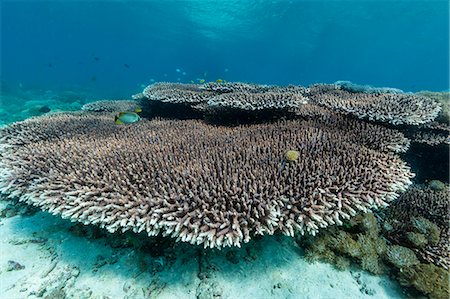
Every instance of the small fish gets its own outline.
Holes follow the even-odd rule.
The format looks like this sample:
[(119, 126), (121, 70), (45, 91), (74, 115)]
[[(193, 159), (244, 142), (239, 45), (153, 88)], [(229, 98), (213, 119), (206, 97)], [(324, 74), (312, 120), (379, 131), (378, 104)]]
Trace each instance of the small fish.
[(131, 67), (127, 64), (124, 64), (125, 69), (126, 68), (127, 68)]
[(114, 118), (114, 123), (119, 125), (124, 124), (132, 124), (140, 120), (140, 116), (136, 113), (138, 113), (142, 112), (142, 109), (138, 108), (133, 112), (121, 112), (117, 115)]
[(198, 79), (199, 83), (205, 83), (206, 80), (204, 79)]
[(282, 171), (285, 167), (287, 162), (289, 163), (296, 162), (298, 159), (301, 153), (295, 150), (289, 150), (284, 153), (280, 168), (279, 168), (278, 172), (278, 176), (280, 175)]
[(187, 72), (182, 72), (182, 76), (183, 74), (185, 77), (186, 73)]
[(196, 83), (192, 80), (190, 80), (190, 83), (192, 84)]
[(99, 57), (95, 56), (94, 59), (95, 61), (99, 61), (101, 59)]
[(96, 76), (92, 76), (91, 79), (92, 82), (96, 82), (97, 80)]
[(216, 83), (223, 83), (223, 80), (222, 79), (218, 79), (217, 78)]
[(178, 67), (176, 70), (177, 73), (180, 73), (181, 71)]
[(50, 67), (52, 67), (52, 63), (48, 63), (48, 67), (52, 68)]

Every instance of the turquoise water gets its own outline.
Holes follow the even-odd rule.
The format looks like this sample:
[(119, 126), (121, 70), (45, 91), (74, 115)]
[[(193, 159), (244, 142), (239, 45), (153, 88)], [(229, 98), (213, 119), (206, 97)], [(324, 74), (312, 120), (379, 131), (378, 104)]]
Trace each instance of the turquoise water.
[[(185, 298), (252, 298), (448, 298), (449, 238), (448, 204), (449, 190), (449, 1), (365, 0), (337, 0), (111, 1), (78, 1), (0, 0), (1, 24), (0, 95), (0, 298), (82, 298), (86, 299)], [(300, 224), (321, 224), (316, 236), (303, 236), (289, 224), (295, 217)], [(116, 125), (113, 121), (125, 111), (134, 117), (129, 125)], [(251, 237), (236, 248), (243, 235), (239, 227), (249, 227)], [(148, 85), (147, 94), (138, 101), (120, 101), (142, 92)], [(233, 193), (217, 187), (233, 177)], [(219, 249), (226, 237), (238, 240), (232, 247)], [(259, 202), (279, 196), (261, 212)], [(142, 223), (150, 226), (138, 234), (120, 229), (143, 228)], [(154, 223), (162, 224), (158, 237), (152, 236)], [(351, 113), (343, 108), (348, 101), (356, 103)], [(267, 219), (267, 232), (254, 224)], [(397, 197), (387, 209), (381, 203)], [(180, 213), (168, 212), (161, 202)], [(216, 208), (221, 216), (211, 220)], [(364, 98), (376, 104), (365, 106)], [(153, 84), (160, 82), (171, 82), (184, 84)], [(238, 223), (237, 213), (246, 220)], [(32, 121), (15, 123), (36, 116)]]
[(198, 78), (209, 80), (221, 79), (269, 84), (297, 84), (306, 85), (318, 82), (332, 83), (338, 80), (349, 80), (356, 83), (396, 87), (407, 91), (430, 90), (448, 90), (448, 55), (449, 51), (448, 26), (448, 1), (311, 1), (122, 1), (16, 1), (2, 0), (1, 5), (1, 71), (2, 89), (31, 88), (56, 89), (82, 89), (93, 97), (127, 97), (142, 90), (141, 85), (157, 81), (172, 81), (189, 82)]

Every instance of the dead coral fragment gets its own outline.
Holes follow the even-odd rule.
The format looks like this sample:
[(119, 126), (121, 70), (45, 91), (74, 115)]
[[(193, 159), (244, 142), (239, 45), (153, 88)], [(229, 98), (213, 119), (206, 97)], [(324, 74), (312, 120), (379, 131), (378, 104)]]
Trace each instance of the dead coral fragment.
[[(411, 184), (412, 174), (404, 162), (394, 155), (369, 149), (357, 143), (344, 142), (341, 131), (325, 130), (312, 126), (307, 122), (292, 121), (269, 124), (228, 128), (207, 125), (199, 121), (179, 121), (143, 120), (132, 126), (113, 126), (109, 116), (99, 115), (60, 114), (19, 123), (0, 131), (0, 144), (5, 149), (0, 161), (0, 190), (29, 203), (74, 221), (97, 224), (111, 231), (122, 230), (145, 231), (150, 235), (164, 234), (182, 241), (211, 247), (238, 246), (256, 234), (271, 234), (278, 230), (291, 237), (296, 233), (315, 233), (329, 225), (338, 224), (358, 212), (387, 205)], [(277, 176), (280, 154), (287, 148), (299, 149), (299, 160)]]

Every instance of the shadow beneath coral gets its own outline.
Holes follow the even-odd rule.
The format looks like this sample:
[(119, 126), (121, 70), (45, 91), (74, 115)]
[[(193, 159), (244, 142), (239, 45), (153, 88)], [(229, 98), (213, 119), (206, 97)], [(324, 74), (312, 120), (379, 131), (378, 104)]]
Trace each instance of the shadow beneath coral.
[[(67, 295), (83, 293), (123, 298), (145, 298), (152, 294), (162, 298), (201, 298), (222, 297), (227, 298), (284, 297), (305, 294), (315, 294), (319, 286), (323, 285), (321, 292), (322, 296), (333, 296), (337, 292), (341, 297), (369, 296), (363, 289), (353, 273), (349, 271), (340, 272), (327, 264), (310, 264), (304, 258), (304, 252), (296, 243), (294, 238), (281, 235), (258, 237), (240, 248), (206, 249), (184, 243), (177, 243), (173, 239), (161, 237), (149, 237), (144, 234), (135, 234), (131, 232), (111, 234), (95, 226), (86, 226), (68, 221), (44, 212), (38, 212), (30, 216), (16, 216), (9, 218), (0, 218), (2, 231), (8, 252), (14, 251), (16, 255), (3, 257), (3, 259), (17, 259), (27, 267), (26, 282), (29, 294), (40, 294), (44, 296), (51, 296), (62, 292)], [(395, 283), (384, 278), (373, 276), (361, 271), (361, 280), (381, 298), (396, 297), (401, 291)], [(69, 270), (77, 274), (63, 283), (58, 279), (66, 277)], [(39, 286), (33, 289), (31, 281)]]

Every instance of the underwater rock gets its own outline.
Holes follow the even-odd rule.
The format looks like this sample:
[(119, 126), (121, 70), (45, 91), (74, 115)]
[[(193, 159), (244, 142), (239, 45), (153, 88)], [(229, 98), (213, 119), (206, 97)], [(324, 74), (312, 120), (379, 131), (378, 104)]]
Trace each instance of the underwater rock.
[(386, 257), (389, 262), (397, 268), (401, 269), (407, 267), (408, 267), (419, 264), (419, 260), (417, 258), (415, 254), (412, 250), (402, 246), (396, 245), (392, 245), (394, 246), (389, 246), (388, 250), (386, 252)]
[(51, 108), (45, 105), (43, 106), (42, 107), (37, 110), (42, 113), (46, 113), (51, 111)]
[(446, 187), (445, 183), (442, 182), (438, 180), (431, 180), (428, 184), (429, 188), (433, 190), (434, 191), (444, 191)]
[(51, 298), (65, 298), (66, 290), (70, 288), (74, 285), (76, 280), (80, 273), (80, 271), (77, 267), (66, 265), (66, 266), (58, 268), (52, 271), (40, 284), (36, 289), (31, 291), (29, 295), (34, 295), (38, 297)]
[(196, 289), (196, 298), (207, 299), (211, 298), (215, 298), (219, 299), (222, 298), (223, 291), (217, 282), (215, 282), (215, 274), (216, 268), (214, 264), (210, 263), (209, 252), (199, 252), (198, 257), (199, 271), (197, 275), (200, 280), (200, 282)]
[[(17, 215), (27, 216), (31, 216), (38, 212), (40, 210), (39, 209), (33, 206), (31, 206), (23, 202), (21, 202), (16, 199), (11, 199), (5, 206), (0, 209), (0, 217), (4, 217), (8, 218), (13, 217)], [(0, 194), (0, 200), (5, 200), (4, 196)]]
[[(289, 121), (272, 124), (232, 127), (217, 127), (194, 121), (142, 120), (130, 126), (115, 126), (108, 115), (85, 114), (61, 114), (38, 118), (15, 124), (0, 131), (0, 142), (9, 147), (6, 155), (1, 156), (1, 169), (6, 175), (0, 178), (0, 189), (12, 196), (20, 196), (30, 204), (85, 224), (98, 224), (111, 232), (122, 230), (145, 231), (150, 237), (160, 233), (182, 241), (212, 247), (239, 246), (258, 234), (273, 234), (276, 230), (293, 237), (294, 232), (315, 234), (321, 228), (335, 224), (342, 224), (342, 219), (348, 219), (357, 212), (384, 206), (395, 198), (411, 184), (412, 173), (402, 160), (392, 153), (373, 150), (357, 143), (358, 139), (331, 127), (315, 126), (311, 121)], [(283, 153), (288, 149), (296, 149), (300, 154), (298, 161), (287, 165), (277, 176)], [(224, 156), (223, 148), (229, 149)]]
[(6, 271), (12, 271), (21, 270), (25, 268), (25, 266), (24, 266), (19, 263), (15, 261), (9, 260), (7, 263)]

